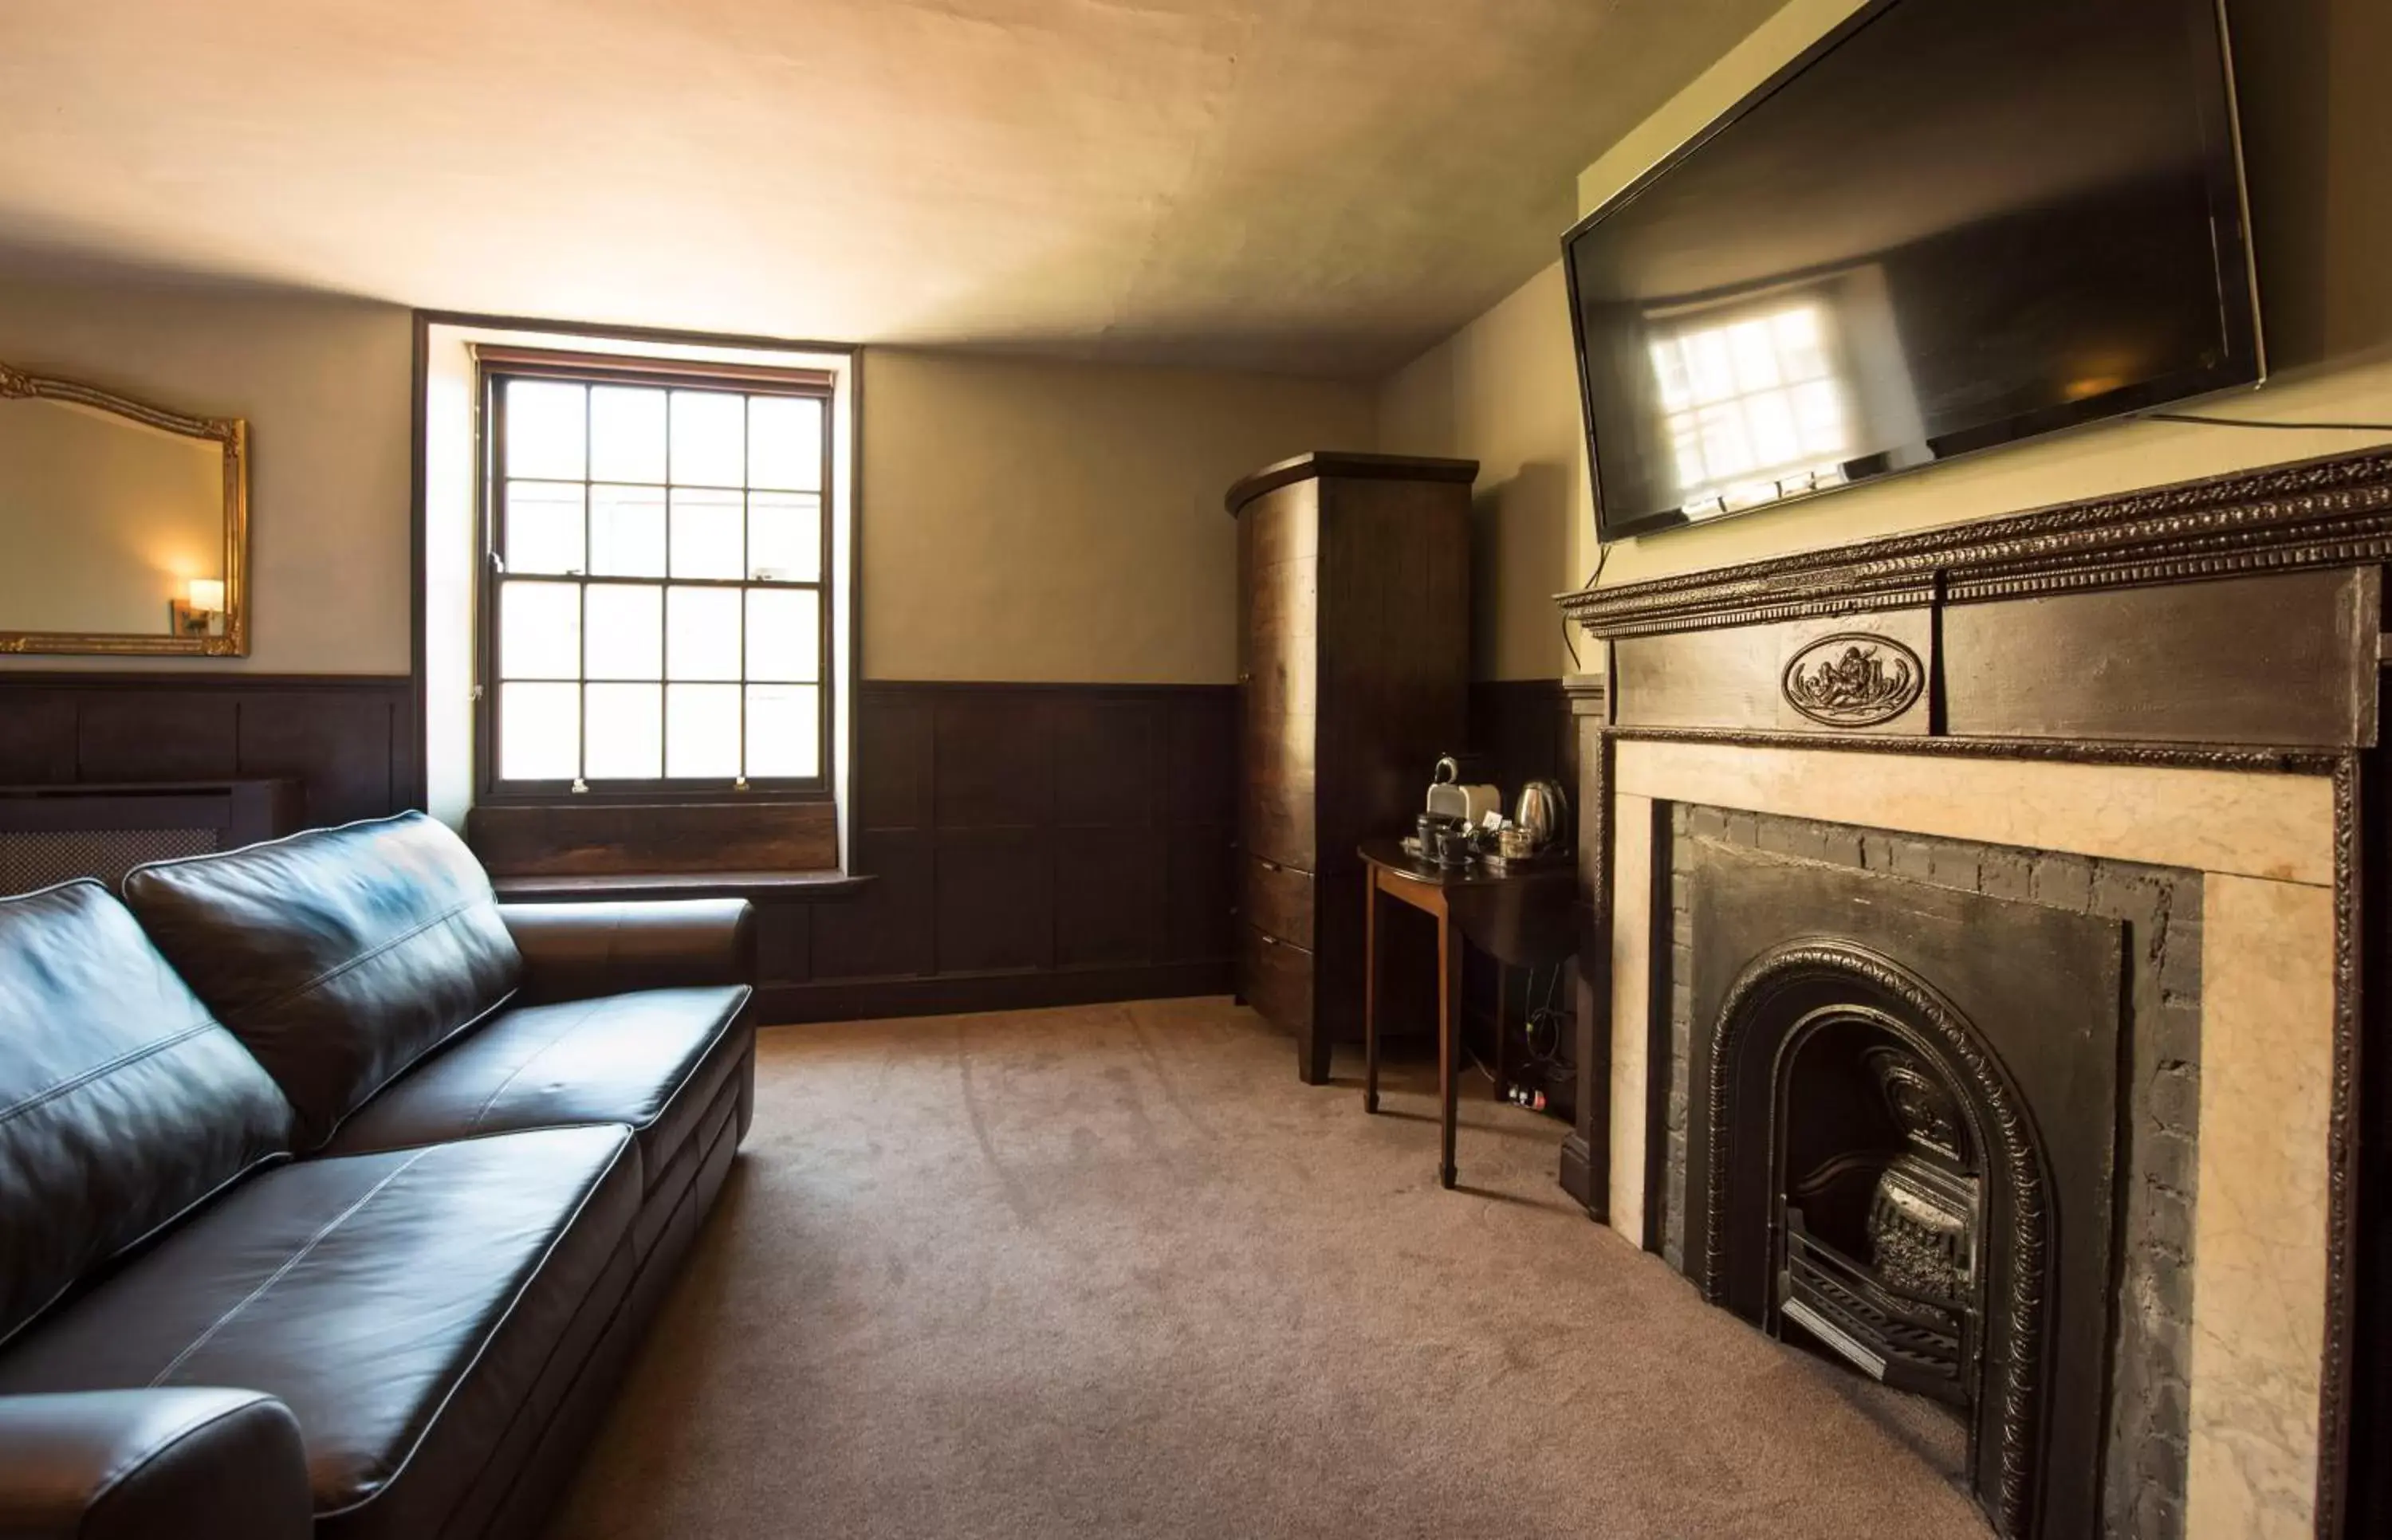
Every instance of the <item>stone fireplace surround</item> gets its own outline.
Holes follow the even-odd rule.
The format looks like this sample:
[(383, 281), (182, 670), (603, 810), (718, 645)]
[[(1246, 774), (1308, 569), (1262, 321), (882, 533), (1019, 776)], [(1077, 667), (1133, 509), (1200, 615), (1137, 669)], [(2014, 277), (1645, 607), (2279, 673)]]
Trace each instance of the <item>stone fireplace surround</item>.
[[(1740, 835), (1794, 860), (1878, 861), (1935, 883), (1940, 864), (1993, 886), (2100, 912), (2104, 875), (2110, 906), (2144, 948), (2131, 1033), (2178, 1033), (2168, 1081), (2130, 1079), (2120, 1204), (2126, 1209), (2101, 1507), (2104, 1534), (2334, 1537), (2349, 1517), (2352, 1392), (2360, 1114), (2361, 788), (2374, 786), (2382, 562), (2392, 557), (2392, 456), (2344, 458), (1566, 599), (1565, 609), (1603, 647), (1606, 675), (1580, 682), (1581, 867), (1589, 958), (1580, 1006), (1580, 1120), (1564, 1154), (1563, 1183), (1598, 1218), (1683, 1268), (1685, 1102), (1678, 1058), (1676, 870), (1684, 840)], [(2175, 1155), (2190, 1165), (2189, 1190), (2141, 1184)], [(2188, 1140), (2189, 1151), (2144, 1138), (2145, 1122)], [(2179, 1257), (2163, 1234), (2171, 1222), (2190, 1231)]]

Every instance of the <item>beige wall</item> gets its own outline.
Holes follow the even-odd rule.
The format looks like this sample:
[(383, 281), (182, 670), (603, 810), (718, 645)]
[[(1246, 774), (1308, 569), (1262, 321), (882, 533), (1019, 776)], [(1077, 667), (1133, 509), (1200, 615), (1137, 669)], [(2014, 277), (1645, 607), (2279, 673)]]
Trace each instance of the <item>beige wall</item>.
[[(2267, 389), (2204, 404), (2209, 413), (2279, 421), (2392, 421), (2392, 95), (2374, 82), (2375, 62), (2392, 56), (2392, 6), (2376, 0), (2236, 0), (2233, 19), (2259, 263), (2276, 380)], [(1603, 573), (1608, 585), (2389, 442), (2392, 434), (2245, 430), (2136, 422), (2090, 429), (1788, 508), (1614, 545)], [(1556, 266), (1398, 375), (1382, 390), (1382, 448), (1477, 456), (1494, 466), (1520, 454), (1521, 419), (1544, 423), (1541, 459), (1560, 458), (1558, 401), (1566, 388), (1575, 434), (1575, 382), (1566, 375), (1569, 323)], [(1582, 486), (1572, 490), (1565, 539), (1554, 541), (1552, 512), (1530, 499), (1522, 511), (1483, 479), (1480, 498), (1499, 615), (1482, 619), (1481, 677), (1557, 672), (1535, 641), (1549, 611), (1534, 595), (1582, 583), (1591, 562), (1592, 509)], [(1855, 10), (1855, 0), (1796, 0), (1580, 175), (1580, 208), (1597, 206)], [(1448, 399), (1460, 403), (1439, 414), (1417, 404)], [(1531, 619), (1513, 613), (1521, 603), (1543, 612)]]
[[(1038, 363), (873, 349), (864, 406), (865, 677), (1024, 680), (1219, 682), (1234, 678), (1234, 527), (1218, 500), (1231, 481), (1272, 459), (1314, 447), (1367, 447), (1373, 440), (1372, 392), (1365, 386), (1228, 373)], [(186, 413), (248, 418), (253, 440), (253, 653), (246, 660), (194, 664), (150, 659), (7, 657), (0, 667), (193, 667), (284, 673), (404, 674), (410, 666), (410, 319), (406, 309), (315, 296), (116, 280), (80, 284), (0, 278), (0, 363), (97, 384)]]
[(1035, 681), (1226, 682), (1235, 679), (1235, 533), (1221, 496), (1242, 474), (1305, 449), (1368, 447), (1373, 438), (1372, 395), (1368, 386), (1243, 374), (1045, 363), (875, 348), (864, 355), (861, 408), (864, 678)]
[(287, 673), (405, 674), (410, 666), (410, 317), (404, 308), (309, 295), (126, 282), (66, 284), (0, 276), (0, 361), (29, 371), (75, 379), (189, 415), (247, 418), (252, 440), (252, 654), (241, 660), (11, 657), (0, 667), (150, 668)]
[(1551, 678), (1573, 670), (1553, 595), (1580, 587), (1592, 566), (1593, 545), (1585, 443), (1563, 272), (1557, 261), (1465, 329), (1385, 382), (1378, 397), (1380, 445), (1390, 451), (1476, 459), (1481, 468), (1474, 497), (1473, 592), (1473, 676), (1493, 679)]

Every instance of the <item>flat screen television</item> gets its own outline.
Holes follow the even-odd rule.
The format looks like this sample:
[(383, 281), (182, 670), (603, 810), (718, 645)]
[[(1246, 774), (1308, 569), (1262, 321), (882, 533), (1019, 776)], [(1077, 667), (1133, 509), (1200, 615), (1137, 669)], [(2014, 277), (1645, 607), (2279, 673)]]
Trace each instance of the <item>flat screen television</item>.
[(1880, 0), (1568, 232), (1564, 246), (1602, 538), (1616, 539), (1763, 508), (2080, 424), (2260, 382), (2265, 367), (2222, 0)]

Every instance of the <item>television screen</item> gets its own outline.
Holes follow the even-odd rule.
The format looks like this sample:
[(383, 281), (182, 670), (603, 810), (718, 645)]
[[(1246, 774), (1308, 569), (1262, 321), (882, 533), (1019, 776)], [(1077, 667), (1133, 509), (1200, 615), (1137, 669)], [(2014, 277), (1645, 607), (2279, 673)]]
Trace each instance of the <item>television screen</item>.
[(1570, 232), (1564, 241), (1603, 539), (1743, 512), (2101, 418), (2256, 382), (2265, 375), (2220, 0), (1889, 0), (1853, 21)]

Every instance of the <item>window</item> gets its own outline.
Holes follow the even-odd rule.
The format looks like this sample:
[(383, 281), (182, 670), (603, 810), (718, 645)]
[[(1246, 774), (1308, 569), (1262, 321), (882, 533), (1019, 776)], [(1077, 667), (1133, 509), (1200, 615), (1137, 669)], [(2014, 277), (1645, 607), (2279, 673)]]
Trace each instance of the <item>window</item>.
[(832, 468), (831, 378), (795, 371), (700, 369), (612, 359), (570, 363), (484, 355), (486, 581), (482, 586), (481, 775), (486, 795), (534, 796), (594, 793), (638, 796), (726, 789), (820, 795), (828, 787), (830, 595), (825, 498)]
[(1823, 311), (1806, 303), (1729, 324), (1680, 330), (1650, 344), (1685, 507), (1741, 506), (1840, 479), (1850, 440), (1842, 393), (1831, 363)]

